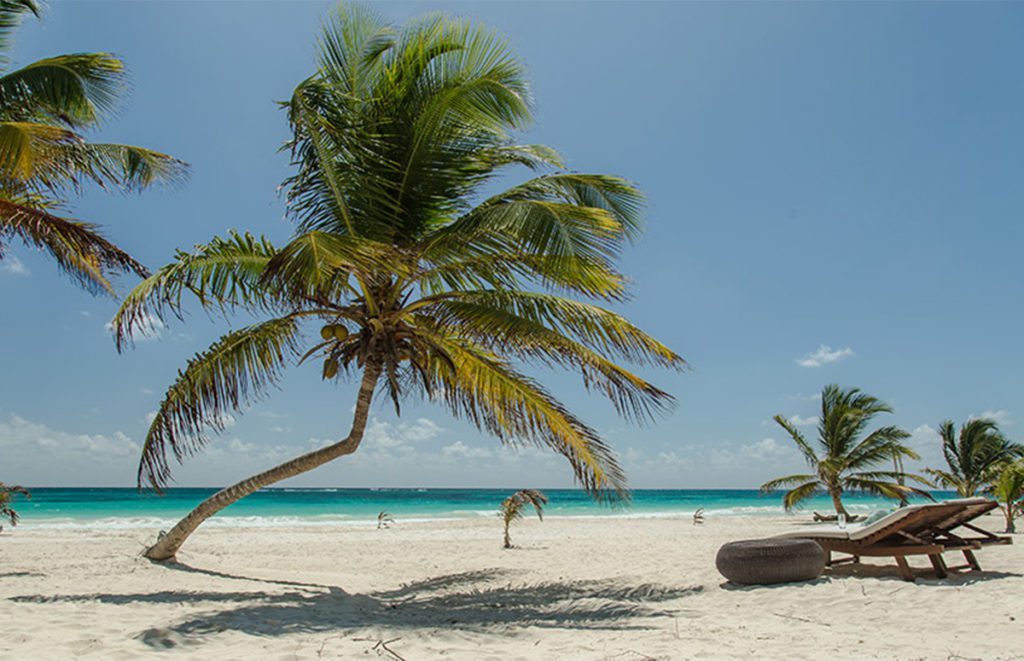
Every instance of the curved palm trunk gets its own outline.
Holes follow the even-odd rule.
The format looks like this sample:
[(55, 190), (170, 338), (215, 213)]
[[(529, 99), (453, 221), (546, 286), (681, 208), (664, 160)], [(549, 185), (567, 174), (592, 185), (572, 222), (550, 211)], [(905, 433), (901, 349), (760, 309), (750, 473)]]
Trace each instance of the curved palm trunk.
[(504, 523), (504, 548), (512, 548), (510, 537), (510, 521), (506, 520)]
[(841, 501), (841, 492), (837, 489), (833, 489), (829, 491), (829, 492), (833, 502), (836, 512), (841, 515), (848, 516), (848, 513), (843, 505)]
[(168, 532), (160, 537), (156, 543), (143, 553), (149, 560), (162, 561), (172, 560), (186, 539), (206, 520), (226, 507), (264, 487), (311, 470), (342, 456), (355, 452), (363, 437), (374, 390), (380, 374), (380, 367), (368, 364), (364, 372), (359, 392), (351, 430), (347, 437), (337, 443), (306, 454), (219, 491), (202, 502)]

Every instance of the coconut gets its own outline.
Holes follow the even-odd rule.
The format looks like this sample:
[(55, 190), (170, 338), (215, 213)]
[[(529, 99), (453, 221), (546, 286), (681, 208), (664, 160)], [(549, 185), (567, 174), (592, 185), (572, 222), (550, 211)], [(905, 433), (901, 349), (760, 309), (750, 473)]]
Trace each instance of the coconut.
[(347, 339), (349, 333), (346, 327), (342, 325), (334, 325), (332, 331), (333, 329), (333, 337), (339, 341), (343, 341)]
[(326, 379), (331, 379), (337, 376), (338, 370), (338, 364), (334, 359), (329, 358), (325, 360), (323, 368), (323, 377)]
[(330, 340), (334, 335), (334, 326), (329, 324), (322, 327), (320, 332), (321, 336), (324, 340)]

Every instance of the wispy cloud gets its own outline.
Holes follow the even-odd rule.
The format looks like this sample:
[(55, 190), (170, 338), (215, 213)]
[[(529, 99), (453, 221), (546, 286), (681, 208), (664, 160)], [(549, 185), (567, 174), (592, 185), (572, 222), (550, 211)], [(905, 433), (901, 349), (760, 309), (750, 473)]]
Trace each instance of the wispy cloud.
[(1012, 420), (1008, 411), (1004, 409), (1000, 409), (996, 410), (986, 410), (979, 414), (969, 416), (968, 421), (980, 419), (990, 420), (1000, 426), (1008, 426), (1013, 424)]
[(854, 355), (853, 351), (849, 346), (841, 349), (832, 349), (830, 346), (822, 344), (814, 351), (796, 360), (797, 364), (803, 367), (812, 368), (820, 367), (827, 364), (838, 362)]
[(26, 276), (30, 275), (30, 270), (15, 256), (9, 255), (0, 260), (0, 273), (5, 273), (18, 276)]

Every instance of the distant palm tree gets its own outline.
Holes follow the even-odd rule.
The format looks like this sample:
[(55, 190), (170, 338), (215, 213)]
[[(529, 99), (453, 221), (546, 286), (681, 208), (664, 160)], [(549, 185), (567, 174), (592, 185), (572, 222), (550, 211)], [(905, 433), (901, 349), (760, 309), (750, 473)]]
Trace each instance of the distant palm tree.
[(997, 471), (991, 484), (986, 487), (985, 492), (997, 500), (1004, 514), (1006, 533), (1015, 533), (1015, 518), (1024, 512), (1024, 459), (1019, 461), (1004, 463)]
[[(15, 494), (20, 494), (27, 498), (31, 497), (30, 492), (23, 487), (10, 485), (0, 484), (0, 519), (5, 519), (13, 526), (17, 524), (19, 516), (12, 506), (13, 498)], [(0, 523), (0, 532), (4, 526)]]
[[(181, 460), (207, 444), (206, 429), (222, 430), (225, 412), (238, 409), (276, 383), (285, 364), (318, 356), (325, 381), (348, 375), (360, 381), (351, 430), (338, 441), (228, 487), (204, 501), (145, 553), (152, 560), (168, 560), (203, 521), (246, 495), (356, 451), (362, 440), (372, 398), (380, 385), (397, 407), (406, 396), (424, 396), (508, 443), (546, 446), (566, 457), (582, 487), (598, 499), (628, 497), (625, 477), (610, 447), (522, 367), (562, 367), (580, 372), (584, 385), (608, 397), (619, 412), (640, 421), (672, 405), (672, 397), (614, 361), (679, 368), (685, 364), (677, 354), (599, 302), (619, 302), (626, 294), (626, 279), (614, 267), (619, 251), (639, 230), (642, 197), (633, 185), (618, 177), (563, 171), (559, 155), (547, 146), (515, 144), (511, 134), (531, 120), (530, 99), (522, 65), (495, 34), (467, 22), (434, 15), (397, 30), (358, 6), (343, 6), (325, 25), (320, 41), (318, 70), (297, 87), (287, 107), (293, 138), (289, 144), (298, 173), (285, 182), (290, 217), (296, 222), (296, 235), (281, 249), (264, 239), (234, 232), (178, 257), (132, 290), (113, 321), (120, 348), (147, 325), (151, 315), (182, 314), (183, 295), (195, 295), (203, 306), (271, 317), (231, 332), (191, 360), (167, 392), (145, 439), (138, 477), (159, 490), (169, 480), (171, 457)], [(496, 193), (494, 179), (511, 164), (548, 172)], [(302, 348), (302, 329), (307, 320), (321, 326), (318, 340)]]
[(897, 499), (909, 492), (928, 496), (925, 491), (899, 483), (904, 476), (920, 481), (918, 476), (905, 474), (900, 470), (875, 470), (876, 466), (904, 458), (918, 459), (917, 454), (901, 442), (911, 435), (896, 426), (884, 426), (866, 434), (866, 429), (873, 418), (882, 413), (892, 413), (889, 405), (855, 388), (843, 389), (833, 384), (823, 388), (816, 450), (784, 416), (778, 414), (773, 418), (790, 436), (814, 472), (787, 476), (766, 482), (761, 488), (765, 493), (792, 486), (783, 496), (784, 507), (789, 510), (821, 489), (830, 495), (837, 514), (848, 515), (841, 497), (847, 491), (860, 491)]
[(523, 489), (513, 494), (504, 500), (499, 511), (499, 515), (502, 519), (504, 524), (504, 548), (512, 548), (510, 536), (510, 524), (523, 518), (522, 510), (528, 505), (533, 506), (540, 520), (543, 520), (543, 506), (548, 503), (548, 499), (541, 491), (532, 489)]
[[(115, 273), (131, 272), (148, 275), (144, 267), (99, 233), (95, 225), (65, 217), (66, 196), (80, 192), (86, 182), (127, 191), (139, 190), (159, 181), (180, 181), (187, 173), (187, 165), (169, 156), (136, 146), (88, 142), (80, 131), (96, 128), (113, 109), (126, 86), (124, 64), (109, 53), (77, 53), (46, 58), (0, 75), (0, 260), (10, 237), (49, 252), (60, 268), (89, 290), (114, 293), (108, 277)], [(0, 69), (6, 68), (13, 41), (12, 33), (25, 13), (39, 15), (39, 4), (34, 0), (0, 0)]]
[(947, 420), (940, 424), (939, 433), (948, 470), (926, 469), (926, 473), (934, 478), (938, 484), (955, 489), (960, 497), (974, 496), (993, 476), (994, 471), (1004, 463), (1024, 455), (1024, 446), (1010, 442), (1003, 436), (995, 422), (987, 419), (973, 419), (962, 425), (958, 436), (954, 422)]

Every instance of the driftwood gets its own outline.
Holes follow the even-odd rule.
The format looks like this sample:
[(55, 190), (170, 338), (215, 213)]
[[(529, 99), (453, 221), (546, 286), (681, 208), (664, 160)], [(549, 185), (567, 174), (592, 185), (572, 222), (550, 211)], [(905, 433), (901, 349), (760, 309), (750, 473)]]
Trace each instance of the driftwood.
[[(838, 522), (838, 514), (823, 515), (815, 511), (813, 514), (813, 518), (815, 522)], [(860, 515), (847, 515), (846, 521), (849, 523), (857, 522), (862, 520), (867, 517)]]

